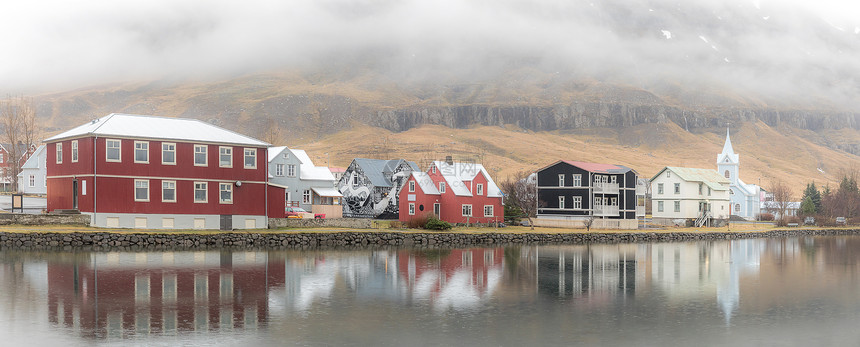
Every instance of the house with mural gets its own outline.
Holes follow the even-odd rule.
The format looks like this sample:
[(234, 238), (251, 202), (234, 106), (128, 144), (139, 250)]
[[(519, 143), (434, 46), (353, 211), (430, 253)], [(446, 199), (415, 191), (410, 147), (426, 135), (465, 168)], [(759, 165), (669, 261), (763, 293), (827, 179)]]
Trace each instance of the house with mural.
[(722, 226), (728, 221), (730, 213), (730, 180), (713, 169), (688, 168), (667, 166), (661, 170), (651, 179), (652, 199), (652, 222), (661, 225), (692, 225), (698, 227), (706, 225), (715, 226)]
[(755, 220), (761, 212), (761, 189), (758, 185), (752, 184), (746, 184), (739, 176), (739, 155), (734, 152), (730, 138), (728, 128), (726, 138), (722, 152), (717, 157), (717, 162), (718, 172), (730, 181), (731, 214), (747, 220)]
[(538, 226), (561, 227), (584, 227), (587, 222), (596, 228), (629, 229), (637, 229), (641, 218), (645, 216), (644, 201), (646, 187), (636, 171), (621, 165), (560, 160), (537, 171), (536, 175), (537, 181), (538, 209), (534, 223)]
[(102, 227), (172, 229), (246, 229), (267, 228), (269, 217), (284, 217), (284, 188), (267, 184), (267, 143), (199, 120), (123, 114), (110, 114), (44, 140), (47, 153), (47, 211), (76, 210), (91, 216), (91, 225)]
[(42, 195), (47, 194), (46, 165), (46, 146), (43, 145), (38, 147), (21, 167), (21, 171), (18, 175), (18, 191), (25, 194)]
[(449, 161), (433, 161), (427, 172), (413, 172), (408, 178), (399, 195), (400, 213), (399, 220), (405, 222), (415, 218), (423, 218), (430, 214), (434, 214), (439, 218), (450, 223), (489, 223), (503, 221), (502, 193), (483, 165), (474, 163), (465, 163)]
[(340, 202), (343, 195), (335, 189), (335, 179), (328, 167), (316, 167), (304, 150), (292, 149), (285, 146), (268, 148), (269, 175), (269, 182), (285, 187), (285, 193), (284, 200), (287, 206), (298, 207), (315, 214), (323, 214), (327, 218), (340, 218), (342, 214), (342, 208)]
[(402, 159), (389, 160), (356, 158), (350, 164), (337, 184), (338, 191), (343, 195), (342, 203), (343, 217), (356, 218), (367, 218), (398, 219), (398, 194), (401, 187), (412, 172), (420, 170), (416, 163)]

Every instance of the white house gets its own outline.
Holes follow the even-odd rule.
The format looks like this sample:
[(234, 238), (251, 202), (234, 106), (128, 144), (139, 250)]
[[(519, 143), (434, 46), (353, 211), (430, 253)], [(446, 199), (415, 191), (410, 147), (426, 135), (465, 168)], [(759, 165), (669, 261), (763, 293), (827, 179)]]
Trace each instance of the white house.
[(46, 146), (43, 145), (38, 147), (35, 151), (22, 166), (21, 171), (18, 175), (18, 191), (27, 194), (36, 194), (43, 195), (47, 194), (46, 163)]
[(285, 198), (286, 206), (300, 207), (315, 214), (325, 214), (327, 218), (342, 218), (342, 208), (339, 203), (343, 195), (334, 187), (336, 181), (328, 167), (315, 166), (306, 152), (298, 149), (291, 149), (284, 146), (269, 148), (269, 182), (285, 187)]
[(652, 220), (655, 224), (670, 225), (685, 225), (689, 222), (696, 226), (709, 225), (718, 226), (724, 224), (729, 217), (730, 200), (729, 187), (729, 180), (722, 176), (714, 170), (706, 169), (671, 167), (666, 167), (651, 178), (652, 196)]
[(760, 186), (753, 184), (747, 184), (742, 181), (739, 176), (739, 155), (734, 153), (730, 139), (728, 129), (725, 142), (722, 152), (717, 157), (717, 162), (718, 172), (730, 181), (730, 195), (732, 206), (731, 214), (735, 215), (747, 220), (754, 220), (760, 213)]

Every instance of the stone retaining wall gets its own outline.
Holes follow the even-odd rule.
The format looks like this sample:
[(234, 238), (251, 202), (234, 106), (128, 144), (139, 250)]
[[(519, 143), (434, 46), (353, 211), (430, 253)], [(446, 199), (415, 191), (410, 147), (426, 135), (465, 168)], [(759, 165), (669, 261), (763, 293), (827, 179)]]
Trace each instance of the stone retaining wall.
[(363, 218), (339, 218), (327, 219), (281, 218), (270, 218), (268, 222), (270, 229), (274, 229), (291, 227), (296, 228), (323, 227), (321, 228), (329, 227), (359, 229), (368, 229), (372, 228), (372, 220)]
[(639, 232), (627, 233), (524, 233), (520, 234), (508, 233), (392, 232), (344, 232), (252, 233), (236, 232), (205, 234), (181, 233), (111, 233), (103, 232), (81, 233), (0, 233), (0, 249), (11, 249), (34, 250), (59, 248), (93, 250), (136, 250), (233, 248), (250, 249), (319, 248), (363, 248), (396, 246), (441, 248), (448, 247), (495, 246), (515, 244), (566, 244), (663, 242), (740, 239), (774, 237), (829, 235), (860, 235), (860, 229), (833, 229), (829, 230), (778, 230), (763, 232), (750, 232), (688, 233), (680, 232), (658, 233)]
[(19, 225), (82, 225), (89, 226), (91, 218), (89, 215), (75, 214), (17, 214), (14, 213), (10, 214), (0, 214), (0, 225), (18, 224)]

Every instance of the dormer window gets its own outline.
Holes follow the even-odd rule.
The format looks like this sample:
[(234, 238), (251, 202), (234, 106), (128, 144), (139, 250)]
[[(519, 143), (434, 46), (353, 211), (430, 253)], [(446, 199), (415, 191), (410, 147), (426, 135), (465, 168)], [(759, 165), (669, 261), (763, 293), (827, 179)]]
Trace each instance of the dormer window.
[(725, 178), (730, 179), (730, 171), (728, 170), (726, 170), (724, 174), (725, 176)]

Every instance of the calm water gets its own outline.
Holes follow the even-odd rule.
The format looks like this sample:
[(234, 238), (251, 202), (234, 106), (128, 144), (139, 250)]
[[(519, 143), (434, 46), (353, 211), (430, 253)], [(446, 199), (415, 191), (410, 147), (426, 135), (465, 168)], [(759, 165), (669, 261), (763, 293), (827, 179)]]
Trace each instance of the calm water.
[(174, 345), (178, 344), (259, 345), (630, 345), (642, 346), (737, 345), (860, 345), (860, 265), (860, 237), (813, 237), (712, 242), (567, 246), (534, 246), (440, 250), (397, 249), (356, 251), (186, 252), (94, 253), (0, 252), (0, 346), (45, 345), (79, 346), (121, 344)]

